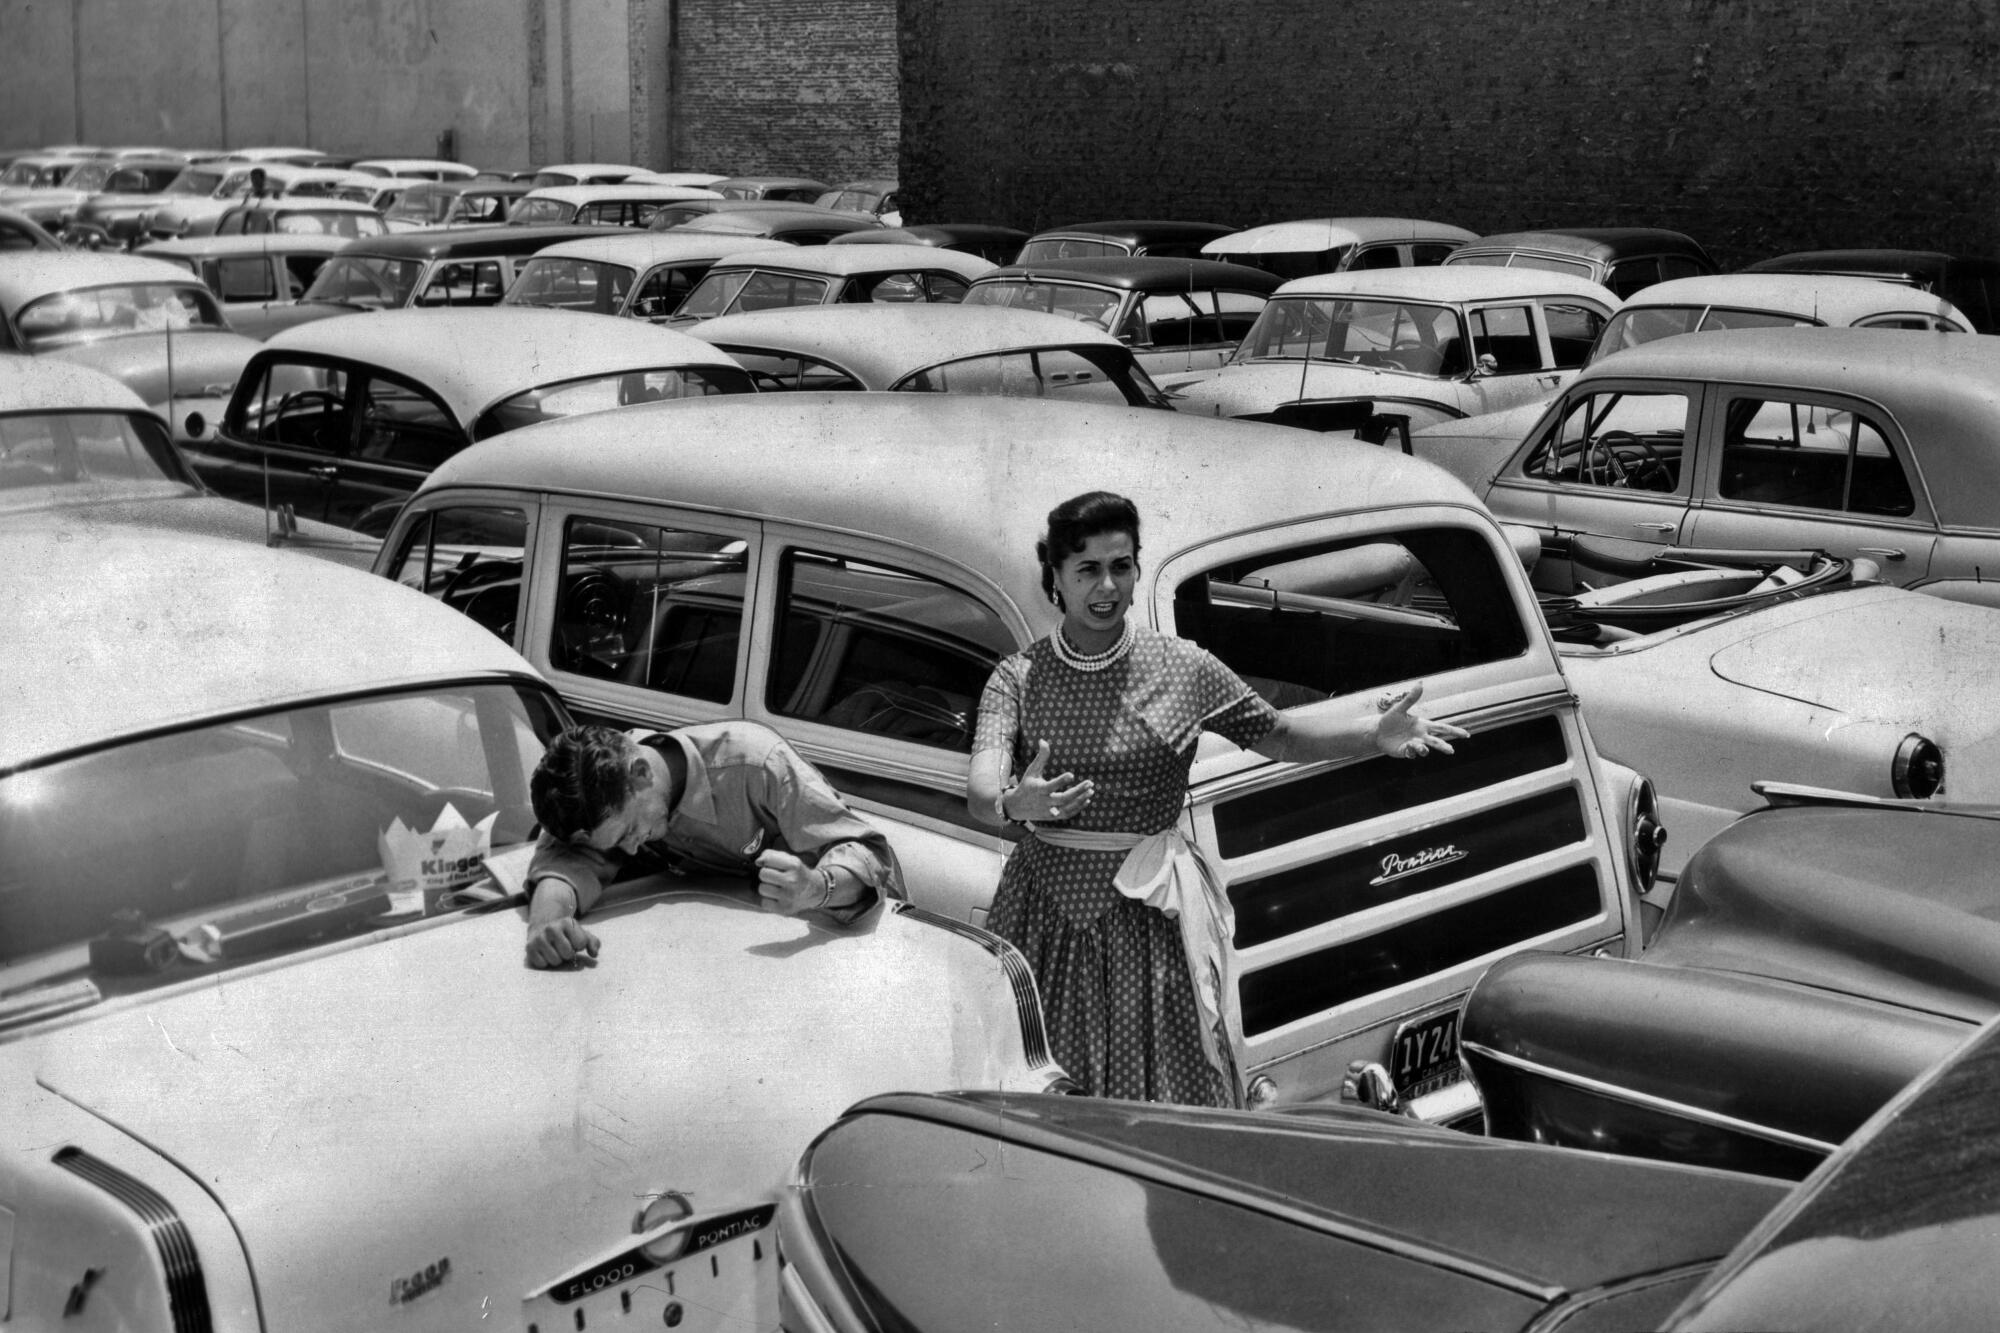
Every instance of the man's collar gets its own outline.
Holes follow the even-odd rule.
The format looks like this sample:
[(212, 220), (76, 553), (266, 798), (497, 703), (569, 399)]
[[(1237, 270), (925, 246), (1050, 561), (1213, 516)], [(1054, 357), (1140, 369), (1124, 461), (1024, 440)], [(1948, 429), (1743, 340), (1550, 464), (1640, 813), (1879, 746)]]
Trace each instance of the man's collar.
[(677, 746), (685, 761), (685, 781), (673, 808), (669, 813), (669, 821), (685, 816), (708, 825), (714, 825), (717, 821), (713, 786), (705, 764), (695, 746), (679, 732), (657, 733), (657, 740)]

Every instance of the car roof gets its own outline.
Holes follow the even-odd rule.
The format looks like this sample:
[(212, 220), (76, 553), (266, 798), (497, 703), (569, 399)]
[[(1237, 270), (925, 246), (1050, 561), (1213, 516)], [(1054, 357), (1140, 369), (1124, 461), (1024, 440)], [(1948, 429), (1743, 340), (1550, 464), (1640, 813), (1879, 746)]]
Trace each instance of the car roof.
[(1953, 256), (1941, 251), (1861, 248), (1794, 252), (1777, 256), (1746, 266), (1743, 272), (1829, 273), (1872, 277), (1914, 275), (1934, 279), (1955, 261)]
[(1075, 223), (1042, 229), (1031, 236), (1030, 240), (1066, 238), (1107, 238), (1135, 243), (1217, 237), (1231, 233), (1236, 229), (1225, 224), (1161, 219), (1131, 219)]
[(0, 355), (0, 415), (75, 410), (130, 412), (147, 410), (145, 402), (122, 382), (103, 372), (56, 357)]
[(573, 311), (500, 305), (496, 306), (372, 311), (307, 322), (272, 335), (263, 346), (344, 358), (393, 371), (422, 382), (440, 395), (465, 425), (500, 399), (535, 387), (583, 377), (662, 367), (738, 365), (727, 354), (687, 334), (641, 321)]
[(912, 270), (944, 270), (972, 280), (995, 269), (992, 263), (975, 255), (932, 246), (912, 245), (863, 246), (795, 246), (761, 250), (719, 263), (713, 272), (741, 268), (779, 269), (796, 273), (841, 275)]
[(618, 228), (618, 233), (560, 242), (536, 251), (534, 258), (561, 257), (626, 265), (639, 269), (678, 259), (715, 259), (770, 250), (789, 250), (797, 248), (781, 240), (684, 231), (673, 229), (658, 232)]
[(625, 229), (602, 226), (557, 225), (532, 227), (503, 224), (449, 229), (424, 229), (364, 237), (349, 241), (346, 248), (348, 252), (398, 258), (427, 259), (444, 256), (469, 257), (532, 253), (558, 241), (614, 233)]
[(498, 675), (533, 678), (533, 670), (492, 633), (410, 588), (333, 562), (246, 542), (89, 518), (74, 511), (15, 517), (0, 532), (0, 564), (37, 575), (0, 581), (0, 620), (17, 629), (0, 637), (0, 678), (34, 684), (32, 707), (18, 694), (0, 731), (0, 772), (121, 738), (339, 693)]
[(779, 175), (767, 176), (738, 175), (724, 178), (715, 183), (715, 189), (719, 192), (727, 187), (745, 187), (764, 188), (794, 186), (817, 186), (823, 191), (832, 187), (825, 182), (812, 178)]
[(1280, 287), (1281, 279), (1264, 270), (1217, 260), (1125, 255), (1030, 261), (1002, 266), (986, 276), (986, 281), (1067, 281), (1137, 291), (1185, 291), (1215, 288), (1270, 292)]
[(404, 198), (418, 198), (432, 196), (455, 196), (471, 194), (518, 197), (528, 192), (530, 187), (524, 182), (506, 181), (489, 178), (458, 178), (441, 181), (387, 177), (367, 177), (367, 181), (379, 186), (402, 185)]
[(629, 164), (598, 162), (575, 162), (571, 163), (555, 163), (535, 168), (535, 173), (560, 171), (579, 175), (621, 171), (629, 173), (637, 173), (642, 168)]
[(856, 375), (870, 388), (886, 389), (914, 371), (968, 357), (1011, 350), (1085, 346), (1122, 348), (1122, 342), (1097, 327), (1060, 315), (1005, 307), (913, 302), (818, 305), (721, 316), (691, 327), (690, 334), (726, 349), (755, 349), (827, 360)]
[(1674, 279), (1647, 286), (1624, 300), (1624, 310), (1662, 306), (1717, 305), (1740, 310), (1767, 311), (1814, 318), (1827, 326), (1844, 327), (1873, 316), (1905, 313), (1952, 318), (1969, 331), (1972, 322), (1947, 300), (1910, 287), (1858, 276), (1743, 272)]
[(315, 253), (330, 255), (346, 247), (351, 242), (349, 238), (319, 233), (262, 232), (249, 234), (215, 235), (149, 243), (133, 253), (143, 256), (183, 256), (191, 258), (232, 257), (248, 254), (279, 253)]
[(351, 169), (365, 173), (372, 167), (393, 173), (410, 170), (438, 171), (462, 179), (473, 179), (477, 174), (477, 168), (468, 165), (444, 159), (408, 158), (370, 158), (358, 160), (351, 164)]
[(1488, 253), (1507, 250), (1536, 251), (1579, 256), (1605, 261), (1638, 255), (1677, 253), (1708, 258), (1705, 250), (1692, 237), (1677, 231), (1651, 227), (1607, 227), (1550, 229), (1488, 234), (1468, 244), (1461, 254)]
[(972, 223), (945, 223), (855, 231), (833, 238), (827, 244), (922, 244), (938, 246), (990, 243), (1017, 245), (1027, 239), (1027, 233), (1016, 228), (994, 224)]
[(1219, 255), (1308, 252), (1350, 245), (1389, 241), (1447, 241), (1465, 243), (1477, 239), (1475, 232), (1448, 224), (1396, 217), (1331, 217), (1282, 221), (1235, 232), (1204, 244), (1202, 253)]
[[(1440, 503), (1485, 513), (1461, 482), (1421, 459), (1292, 428), (1148, 409), (968, 395), (880, 393), (770, 393), (680, 400), (527, 427), (460, 452), (431, 474), (421, 488), (500, 486), (660, 501), (779, 521), (808, 523), (870, 534), (950, 556), (996, 580), (1028, 614), (1048, 613), (1033, 552), (1049, 510), (1071, 496), (1109, 486), (1128, 495), (1139, 506), (1149, 573), (1192, 544), (1270, 525), (1275, 519), (1415, 503)], [(1285, 499), (1274, 504), (1273, 479), (1281, 479)]]
[(1588, 296), (1614, 306), (1619, 300), (1608, 288), (1589, 280), (1543, 270), (1476, 266), (1424, 266), (1405, 268), (1363, 270), (1310, 276), (1284, 282), (1276, 291), (1278, 297), (1357, 296), (1455, 302), (1556, 295)]
[(50, 251), (34, 250), (11, 255), (0, 266), (0, 304), (11, 311), (30, 300), (56, 292), (141, 282), (159, 282), (200, 285), (198, 280), (184, 268), (161, 260), (107, 251)]
[(2000, 435), (2000, 339), (1985, 335), (1873, 329), (1788, 329), (1727, 330), (1664, 338), (1606, 356), (1583, 370), (1572, 388), (1600, 379), (1659, 378), (1730, 384), (1767, 385), (1849, 395), (1884, 406), (1918, 447), (1917, 465), (1940, 520), (1948, 526), (2000, 528), (2000, 452), (1991, 445)]
[(674, 202), (695, 199), (720, 199), (721, 195), (708, 189), (641, 182), (613, 184), (552, 186), (534, 188), (522, 197), (532, 199), (547, 198), (574, 205), (605, 201)]

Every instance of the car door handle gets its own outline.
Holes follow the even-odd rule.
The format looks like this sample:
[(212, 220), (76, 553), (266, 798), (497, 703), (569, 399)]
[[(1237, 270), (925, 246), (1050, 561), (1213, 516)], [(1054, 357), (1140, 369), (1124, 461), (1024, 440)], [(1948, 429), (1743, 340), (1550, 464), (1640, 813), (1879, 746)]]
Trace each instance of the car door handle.
[(1866, 555), (1877, 556), (1887, 560), (1898, 561), (1906, 559), (1906, 552), (1900, 548), (1874, 547), (1860, 547), (1859, 552)]
[(1676, 530), (1677, 524), (1672, 522), (1639, 522), (1632, 525), (1640, 529), (1665, 533), (1670, 533)]
[(314, 466), (304, 469), (308, 474), (323, 481), (331, 481), (336, 479), (339, 474), (338, 466)]

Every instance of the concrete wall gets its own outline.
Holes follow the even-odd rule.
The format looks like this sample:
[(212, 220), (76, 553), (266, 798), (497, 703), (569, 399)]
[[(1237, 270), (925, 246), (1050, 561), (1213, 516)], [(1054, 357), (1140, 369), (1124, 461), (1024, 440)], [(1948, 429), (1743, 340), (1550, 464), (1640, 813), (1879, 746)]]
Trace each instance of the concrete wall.
[(905, 216), (915, 220), (988, 220), (1027, 227), (1092, 218), (1160, 216), (1250, 224), (1290, 217), (1365, 213), (1430, 217), (1488, 232), (1540, 225), (1658, 224), (1690, 232), (1732, 265), (1788, 249), (1884, 244), (2000, 254), (1999, 111), (2000, 0), (1938, 0), (1918, 7), (1885, 0), (1467, 0), (1241, 0), (1227, 6), (1135, 0), (902, 0)]
[(718, 171), (807, 174), (831, 180), (894, 173), (899, 125), (895, 0), (351, 0), (0, 0), (0, 149), (75, 142), (209, 148), (286, 144), (336, 153), (431, 156), (445, 130), (455, 132), (458, 159), (490, 167), (521, 167), (559, 161), (631, 162), (658, 168), (716, 163)]

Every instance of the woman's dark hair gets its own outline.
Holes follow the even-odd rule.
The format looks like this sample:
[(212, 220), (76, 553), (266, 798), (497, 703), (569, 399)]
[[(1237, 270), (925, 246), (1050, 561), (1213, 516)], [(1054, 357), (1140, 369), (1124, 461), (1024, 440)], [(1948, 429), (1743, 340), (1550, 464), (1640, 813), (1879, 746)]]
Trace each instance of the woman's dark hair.
[(1053, 604), (1061, 606), (1055, 590), (1055, 571), (1062, 561), (1082, 551), (1090, 538), (1112, 532), (1125, 532), (1131, 536), (1135, 557), (1140, 548), (1140, 523), (1136, 506), (1128, 498), (1106, 491), (1093, 491), (1071, 498), (1049, 512), (1045, 534), (1035, 543), (1044, 593)]
[(558, 841), (568, 841), (577, 833), (593, 830), (623, 805), (633, 789), (625, 734), (602, 725), (581, 725), (566, 730), (551, 743), (534, 770), (530, 783), (530, 805), (543, 830)]

